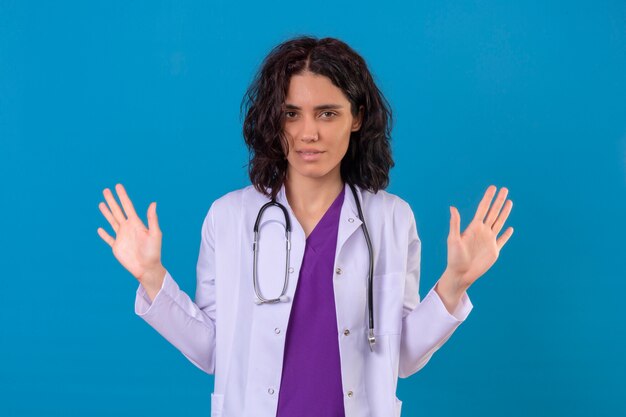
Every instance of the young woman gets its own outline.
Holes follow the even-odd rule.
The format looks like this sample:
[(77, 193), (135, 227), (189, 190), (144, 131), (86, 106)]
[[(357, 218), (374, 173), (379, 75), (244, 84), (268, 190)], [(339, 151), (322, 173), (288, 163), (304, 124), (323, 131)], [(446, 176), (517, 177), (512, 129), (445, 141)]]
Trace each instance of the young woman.
[(107, 188), (99, 208), (117, 235), (114, 239), (100, 227), (98, 233), (111, 247), (116, 258), (139, 282), (134, 310), (204, 372), (215, 375), (215, 389), (211, 396), (212, 416), (400, 416), (401, 402), (396, 396), (397, 377), (408, 377), (423, 367), (473, 309), (465, 290), (491, 267), (514, 230), (510, 227), (498, 237), (513, 204), (502, 187), (492, 206), (497, 187), (489, 185), (470, 225), (461, 234), (459, 212), (451, 207), (447, 269), (422, 301), (418, 295), (421, 245), (412, 210), (404, 200), (385, 191), (392, 162), (390, 146), (391, 114), (363, 59), (345, 43), (333, 38), (298, 37), (280, 44), (270, 52), (244, 98), (245, 119), (243, 133), (251, 155), (249, 170), (251, 185), (226, 194), (212, 203), (202, 225), (195, 301), (181, 291), (169, 271), (161, 264), (161, 238), (154, 202), (148, 207), (148, 229), (142, 223), (121, 183), (115, 186), (123, 211)]

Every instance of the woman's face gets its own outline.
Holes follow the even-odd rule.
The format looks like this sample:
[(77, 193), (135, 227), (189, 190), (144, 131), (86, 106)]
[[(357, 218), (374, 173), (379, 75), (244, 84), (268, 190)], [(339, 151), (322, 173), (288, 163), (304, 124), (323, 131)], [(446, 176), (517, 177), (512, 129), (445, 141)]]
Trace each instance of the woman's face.
[(360, 129), (362, 112), (355, 118), (351, 115), (350, 104), (341, 89), (332, 84), (330, 78), (308, 72), (291, 76), (287, 95), (283, 106), (284, 118), (283, 128), (289, 145), (287, 156), (288, 164), (288, 177), (292, 179), (294, 175), (320, 179), (337, 177), (341, 179), (340, 164), (348, 148), (351, 132)]

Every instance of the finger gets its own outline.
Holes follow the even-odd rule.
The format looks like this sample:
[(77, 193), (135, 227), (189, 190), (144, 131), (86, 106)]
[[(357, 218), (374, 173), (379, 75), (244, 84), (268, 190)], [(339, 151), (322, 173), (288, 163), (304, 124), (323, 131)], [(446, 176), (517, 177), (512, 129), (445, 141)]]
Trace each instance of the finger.
[(123, 207), (125, 213), (128, 218), (133, 217), (137, 217), (134, 207), (125, 189), (121, 183), (117, 183), (115, 187), (118, 195)]
[(510, 227), (498, 238), (497, 238), (496, 242), (499, 250), (504, 246), (509, 239), (513, 233), (514, 229)]
[(449, 238), (455, 239), (460, 237), (460, 215), (458, 211), (455, 206), (450, 206), (450, 225)]
[(98, 206), (100, 210), (115, 232), (117, 233), (117, 232), (119, 225), (104, 202), (100, 202)]
[(500, 211), (508, 193), (508, 188), (504, 187), (500, 189), (500, 191), (496, 199), (491, 207), (488, 212), (487, 217), (485, 221), (485, 224), (491, 227), (496, 219)]
[(127, 219), (122, 212), (115, 199), (110, 189), (106, 188), (103, 192), (103, 194), (114, 217), (119, 224), (123, 222)]
[(103, 228), (98, 228), (97, 231), (100, 237), (108, 244), (112, 247), (115, 242), (115, 239), (108, 234)]
[(503, 226), (511, 211), (513, 205), (512, 200), (507, 200), (504, 206), (504, 208), (500, 213), (493, 225), (492, 228), (496, 235), (499, 233)]
[(157, 234), (161, 232), (161, 231), (158, 224), (158, 219), (156, 211), (156, 202), (152, 202), (148, 208), (147, 216), (148, 218), (149, 233), (155, 233)]
[(495, 193), (496, 189), (495, 185), (490, 185), (487, 189), (477, 209), (474, 219), (482, 222), (489, 207), (492, 199)]

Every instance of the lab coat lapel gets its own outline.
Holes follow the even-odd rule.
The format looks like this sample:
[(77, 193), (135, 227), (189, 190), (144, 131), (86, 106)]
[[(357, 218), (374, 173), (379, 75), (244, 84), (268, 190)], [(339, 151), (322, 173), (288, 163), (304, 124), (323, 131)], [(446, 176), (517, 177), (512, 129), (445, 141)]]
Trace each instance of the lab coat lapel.
[[(361, 226), (362, 222), (359, 218), (356, 203), (351, 189), (347, 182), (345, 185), (344, 203), (342, 207), (339, 222), (336, 256), (341, 253), (341, 249), (343, 248), (344, 244), (353, 233)], [(355, 186), (356, 192), (359, 199), (361, 202), (361, 191), (359, 187)]]
[[(359, 230), (363, 223), (359, 218), (355, 199), (350, 186), (346, 184), (344, 200), (340, 216), (334, 265), (333, 283), (337, 325), (337, 329), (339, 333), (339, 343), (342, 383), (345, 391), (366, 392), (364, 384), (365, 378), (362, 367), (363, 358), (358, 354), (366, 351), (366, 335), (365, 331), (367, 316), (366, 292), (367, 286), (367, 246), (363, 235)], [(357, 412), (353, 400), (344, 395), (344, 406), (346, 410), (346, 415), (366, 415)], [(362, 202), (362, 196), (361, 189), (355, 186), (357, 198)], [(362, 203), (361, 206), (364, 211), (368, 208)]]

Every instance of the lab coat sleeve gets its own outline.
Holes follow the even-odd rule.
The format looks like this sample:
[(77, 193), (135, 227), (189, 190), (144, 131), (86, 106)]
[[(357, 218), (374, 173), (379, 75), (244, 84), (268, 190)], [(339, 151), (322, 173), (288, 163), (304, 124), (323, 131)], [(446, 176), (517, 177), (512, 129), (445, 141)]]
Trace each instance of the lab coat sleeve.
[(399, 366), (399, 377), (406, 378), (415, 373), (425, 366), (435, 352), (445, 343), (460, 324), (467, 318), (473, 306), (465, 291), (455, 311), (451, 314), (447, 309), (435, 290), (436, 283), (420, 303), (419, 290), (421, 251), (421, 242), (418, 236), (415, 219), (411, 208), (406, 203), (404, 215), (410, 219), (408, 243), (407, 265), (403, 309), (403, 319)]
[(143, 287), (140, 283), (135, 298), (135, 313), (143, 319), (175, 347), (196, 366), (208, 374), (214, 374), (215, 364), (216, 327), (215, 320), (215, 263), (213, 204), (202, 224), (200, 249), (197, 265), (197, 278), (196, 299), (194, 303), (187, 294), (179, 288), (169, 271), (167, 271), (161, 288), (151, 303)]

